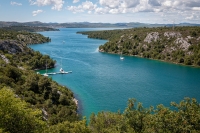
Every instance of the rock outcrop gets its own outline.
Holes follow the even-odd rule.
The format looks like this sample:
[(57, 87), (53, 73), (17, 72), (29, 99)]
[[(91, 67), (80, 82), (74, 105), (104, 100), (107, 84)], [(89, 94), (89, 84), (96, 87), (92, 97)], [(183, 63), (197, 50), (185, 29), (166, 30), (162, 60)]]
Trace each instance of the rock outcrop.
[(188, 41), (181, 37), (182, 38), (177, 38), (175, 41), (176, 44), (180, 44), (180, 48), (184, 50), (184, 51), (188, 49), (191, 44), (189, 43), (188, 42)]
[(159, 33), (157, 32), (151, 32), (150, 34), (149, 32), (144, 40), (144, 42), (152, 43), (150, 42), (154, 41), (157, 41), (159, 38)]
[(173, 38), (177, 37), (175, 38), (180, 37), (181, 37), (181, 34), (178, 32), (165, 32), (164, 35), (166, 37), (168, 37), (168, 39)]
[(6, 52), (14, 54), (21, 52), (23, 52), (24, 48), (23, 50), (23, 45), (18, 42), (19, 41), (13, 40), (0, 40), (0, 50), (4, 51), (8, 51)]
[(6, 64), (10, 63), (9, 59), (6, 58), (5, 55), (0, 54), (0, 56), (6, 63)]

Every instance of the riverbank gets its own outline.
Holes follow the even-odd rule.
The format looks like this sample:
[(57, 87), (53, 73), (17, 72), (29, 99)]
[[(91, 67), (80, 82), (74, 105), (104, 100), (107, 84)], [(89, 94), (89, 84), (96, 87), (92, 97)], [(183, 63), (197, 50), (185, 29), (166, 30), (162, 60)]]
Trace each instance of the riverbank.
[[(138, 55), (122, 55), (124, 56), (128, 56), (132, 57), (130, 56), (141, 58), (152, 60), (159, 61), (167, 63), (169, 63), (177, 65), (191, 67), (196, 68), (200, 68), (200, 66), (192, 65), (186, 65), (184, 64), (171, 61), (161, 60), (160, 59), (146, 58), (142, 56)], [(118, 55), (120, 56), (120, 53), (106, 52), (102, 50), (97, 50), (101, 53), (104, 53)]]
[(147, 58), (169, 62), (177, 64), (182, 64), (188, 66), (196, 67), (200, 67), (200, 61), (199, 57), (200, 55), (198, 51), (200, 50), (200, 44), (199, 46), (200, 40), (200, 27), (193, 27), (187, 26), (189, 27), (177, 27), (176, 26), (174, 30), (168, 27), (146, 28), (138, 28), (118, 30), (91, 31), (81, 32), (80, 33), (88, 36), (88, 38), (101, 39), (109, 40), (104, 44), (99, 46), (100, 51), (103, 51), (109, 53), (121, 53), (121, 51), (123, 55), (136, 55), (140, 57)]

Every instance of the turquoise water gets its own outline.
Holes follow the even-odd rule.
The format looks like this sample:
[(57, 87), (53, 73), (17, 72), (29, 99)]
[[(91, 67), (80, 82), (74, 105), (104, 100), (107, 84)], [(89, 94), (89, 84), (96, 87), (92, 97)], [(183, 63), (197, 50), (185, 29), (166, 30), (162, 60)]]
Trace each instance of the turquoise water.
[[(75, 33), (78, 31), (101, 30), (103, 29), (66, 28), (59, 31), (42, 32), (42, 34), (51, 38), (52, 42), (44, 44), (31, 45), (30, 47), (41, 52), (41, 53), (50, 55), (54, 59), (57, 61), (56, 68), (47, 71), (50, 72), (58, 72), (61, 66), (62, 61), (62, 66), (65, 71), (72, 71), (72, 74), (60, 75), (54, 75), (50, 77), (54, 80), (61, 84), (66, 86), (72, 90), (79, 101), (79, 112), (88, 118), (92, 112), (96, 113), (103, 110), (106, 111), (116, 111), (120, 110), (122, 112), (126, 106), (129, 98), (136, 98), (138, 102), (142, 102), (145, 107), (149, 107), (151, 105), (155, 106), (162, 103), (166, 106), (169, 106), (171, 101), (180, 102), (185, 97), (196, 98), (200, 103), (200, 69), (172, 64), (158, 61), (134, 57), (125, 56), (125, 60), (121, 61), (117, 55), (102, 53), (98, 53), (98, 46), (105, 43), (105, 40), (89, 39), (85, 35), (77, 34)], [(44, 73), (44, 70), (39, 72)]]

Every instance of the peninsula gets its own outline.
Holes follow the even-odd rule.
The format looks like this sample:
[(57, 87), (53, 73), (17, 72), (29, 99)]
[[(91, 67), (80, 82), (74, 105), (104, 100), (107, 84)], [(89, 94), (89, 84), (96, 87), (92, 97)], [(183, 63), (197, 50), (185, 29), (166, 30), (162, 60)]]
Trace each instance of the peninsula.
[(186, 26), (187, 27), (167, 27), (147, 28), (145, 27), (141, 28), (123, 29), (115, 30), (97, 31), (81, 32), (77, 32), (83, 34), (88, 35), (89, 38), (104, 39), (109, 41), (103, 45), (99, 46), (99, 51), (104, 52), (118, 54), (123, 53), (121, 54), (132, 56), (136, 56), (153, 59), (160, 60), (173, 63), (186, 65), (198, 67), (200, 66), (200, 27), (194, 26), (196, 27), (190, 27)]

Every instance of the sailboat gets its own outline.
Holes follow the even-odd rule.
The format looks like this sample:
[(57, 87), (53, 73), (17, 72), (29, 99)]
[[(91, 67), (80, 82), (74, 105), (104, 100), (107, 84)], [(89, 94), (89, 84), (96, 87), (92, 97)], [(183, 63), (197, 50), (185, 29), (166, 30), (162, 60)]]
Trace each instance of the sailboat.
[(61, 65), (60, 72), (58, 73), (62, 74), (66, 74), (70, 72), (65, 72), (62, 68), (62, 57), (61, 60)]
[(63, 74), (64, 72), (64, 70), (62, 68), (62, 56), (61, 58), (61, 64), (60, 73)]
[(123, 58), (122, 53), (121, 51), (120, 60), (124, 60), (124, 56)]
[(43, 76), (48, 76), (47, 71), (47, 60), (46, 63), (46, 73), (43, 74)]

